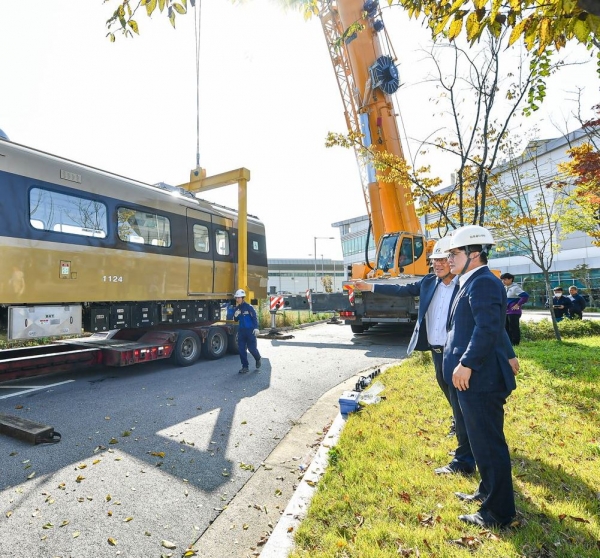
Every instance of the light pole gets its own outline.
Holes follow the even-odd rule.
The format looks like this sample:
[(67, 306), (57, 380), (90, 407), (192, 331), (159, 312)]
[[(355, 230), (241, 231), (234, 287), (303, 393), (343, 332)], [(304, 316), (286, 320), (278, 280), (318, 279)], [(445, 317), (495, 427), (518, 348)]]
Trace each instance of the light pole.
[(315, 292), (317, 292), (317, 256), (316, 241), (319, 239), (331, 240), (335, 240), (335, 237), (313, 237), (314, 239), (314, 272), (315, 288)]

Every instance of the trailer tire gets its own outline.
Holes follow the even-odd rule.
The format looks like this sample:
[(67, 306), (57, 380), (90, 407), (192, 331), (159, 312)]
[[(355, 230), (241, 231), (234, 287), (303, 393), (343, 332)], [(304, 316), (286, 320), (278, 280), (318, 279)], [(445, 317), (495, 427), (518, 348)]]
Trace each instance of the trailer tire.
[(231, 354), (239, 354), (239, 346), (238, 342), (237, 331), (233, 332), (235, 333), (229, 334), (228, 335), (228, 345), (227, 352)]
[(366, 329), (364, 325), (351, 325), (351, 331), (354, 333), (363, 333), (365, 330)]
[(196, 362), (200, 356), (201, 352), (201, 343), (199, 337), (195, 332), (188, 330), (179, 330), (176, 345), (172, 357), (178, 366), (189, 366)]
[(228, 337), (226, 333), (222, 328), (216, 327), (210, 327), (206, 338), (202, 344), (201, 352), (205, 359), (214, 360), (221, 358), (227, 353)]

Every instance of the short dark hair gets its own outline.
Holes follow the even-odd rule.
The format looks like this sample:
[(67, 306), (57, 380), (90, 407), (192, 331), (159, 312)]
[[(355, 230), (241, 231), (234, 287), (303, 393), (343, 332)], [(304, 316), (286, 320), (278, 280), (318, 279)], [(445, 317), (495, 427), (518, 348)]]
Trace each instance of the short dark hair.
[(563, 288), (559, 286), (555, 287), (553, 290), (554, 292), (558, 291), (562, 292), (563, 290)]
[(514, 280), (514, 275), (511, 275), (513, 274), (507, 272), (507, 273), (502, 274), (500, 277), (500, 279), (505, 279)]

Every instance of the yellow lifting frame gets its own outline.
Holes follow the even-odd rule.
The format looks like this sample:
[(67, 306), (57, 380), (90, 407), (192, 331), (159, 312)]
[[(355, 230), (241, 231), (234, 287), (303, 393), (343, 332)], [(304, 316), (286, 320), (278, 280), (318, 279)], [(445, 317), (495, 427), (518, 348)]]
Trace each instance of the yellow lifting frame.
[(247, 200), (247, 184), (250, 179), (250, 171), (244, 167), (207, 177), (204, 169), (195, 169), (190, 172), (190, 182), (179, 186), (194, 194), (234, 184), (238, 184), (238, 260), (237, 287), (246, 290), (246, 300), (252, 300), (255, 294), (248, 289), (248, 263), (247, 259), (248, 249)]

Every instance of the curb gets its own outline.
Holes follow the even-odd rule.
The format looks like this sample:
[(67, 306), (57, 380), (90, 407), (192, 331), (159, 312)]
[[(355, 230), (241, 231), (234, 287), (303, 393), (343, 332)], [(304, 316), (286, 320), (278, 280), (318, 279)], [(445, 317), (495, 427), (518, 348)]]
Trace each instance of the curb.
[(298, 487), (294, 493), (263, 549), (260, 555), (261, 558), (285, 558), (294, 548), (293, 533), (305, 517), (311, 500), (317, 488), (317, 484), (327, 467), (329, 458), (328, 453), (331, 447), (336, 445), (347, 419), (347, 415), (338, 414), (317, 452)]
[[(322, 442), (307, 470), (263, 548), (260, 554), (260, 558), (286, 558), (294, 548), (294, 535), (297, 528), (305, 518), (312, 498), (317, 490), (317, 485), (326, 470), (329, 460), (329, 450), (336, 445), (339, 439), (348, 418), (347, 414), (338, 413)], [(369, 370), (379, 369), (381, 373), (397, 364), (387, 364), (389, 365), (371, 367), (354, 377), (355, 379), (360, 377)], [(348, 384), (347, 380), (333, 389), (336, 389)]]

